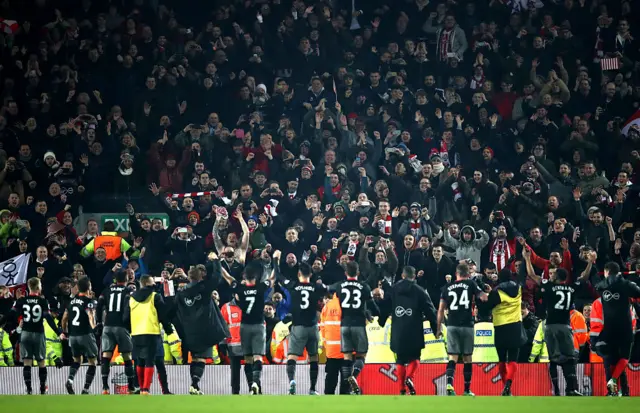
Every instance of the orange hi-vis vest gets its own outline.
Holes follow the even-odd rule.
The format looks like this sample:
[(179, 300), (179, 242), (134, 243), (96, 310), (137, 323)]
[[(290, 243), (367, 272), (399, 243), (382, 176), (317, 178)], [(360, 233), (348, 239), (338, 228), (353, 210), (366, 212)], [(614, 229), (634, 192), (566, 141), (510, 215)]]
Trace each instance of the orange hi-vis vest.
[(223, 305), (221, 312), (223, 317), (227, 324), (230, 332), (230, 337), (226, 339), (227, 344), (230, 348), (233, 347), (239, 348), (241, 345), (240, 331), (240, 327), (242, 316), (242, 311), (239, 306), (230, 303), (226, 303), (228, 304)]
[(320, 323), (320, 333), (326, 354), (327, 359), (343, 359), (344, 357), (341, 351), (341, 336), (340, 332), (341, 316), (341, 305), (336, 294), (332, 299), (328, 301), (326, 305), (322, 308)]
[(119, 259), (122, 255), (121, 246), (122, 238), (116, 235), (98, 235), (94, 240), (94, 251), (100, 248), (104, 248), (106, 255), (106, 260), (115, 260)]
[(589, 334), (591, 346), (590, 363), (603, 363), (603, 359), (595, 353), (595, 344), (599, 335), (603, 331), (604, 323), (601, 298), (598, 298), (592, 305), (590, 317), (590, 330)]
[[(289, 337), (288, 337), (281, 341), (276, 350), (276, 352), (273, 358), (273, 364), (286, 364), (288, 359), (289, 341)], [(303, 355), (297, 358), (297, 364), (308, 363), (308, 353), (305, 347)]]
[(574, 348), (578, 351), (584, 345), (589, 341), (589, 335), (585, 319), (582, 313), (576, 310), (572, 310), (570, 313), (570, 322), (573, 334)]
[[(599, 298), (593, 302), (590, 317), (590, 331), (589, 333), (592, 350), (590, 357), (590, 362), (595, 363), (601, 363), (603, 362), (602, 358), (595, 353), (594, 346), (594, 342), (596, 342), (598, 337), (604, 328), (604, 318), (601, 298)], [(630, 305), (630, 310), (633, 330), (635, 333), (637, 321), (635, 312), (633, 307)]]

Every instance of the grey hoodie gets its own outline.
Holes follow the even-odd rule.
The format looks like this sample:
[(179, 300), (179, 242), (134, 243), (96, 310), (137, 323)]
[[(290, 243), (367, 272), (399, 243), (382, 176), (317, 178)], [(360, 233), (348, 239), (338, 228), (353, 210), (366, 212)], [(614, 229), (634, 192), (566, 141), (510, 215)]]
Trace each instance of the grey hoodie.
[[(481, 271), (480, 263), (481, 259), (481, 250), (490, 242), (489, 234), (483, 230), (476, 231), (472, 226), (466, 225), (461, 228), (460, 233), (460, 240), (453, 238), (450, 234), (448, 230), (444, 230), (444, 244), (456, 250), (456, 258), (458, 261), (471, 258), (476, 263), (478, 272)], [(463, 241), (463, 232), (470, 230), (473, 234), (473, 240), (469, 242)], [(478, 239), (477, 235), (481, 236)]]

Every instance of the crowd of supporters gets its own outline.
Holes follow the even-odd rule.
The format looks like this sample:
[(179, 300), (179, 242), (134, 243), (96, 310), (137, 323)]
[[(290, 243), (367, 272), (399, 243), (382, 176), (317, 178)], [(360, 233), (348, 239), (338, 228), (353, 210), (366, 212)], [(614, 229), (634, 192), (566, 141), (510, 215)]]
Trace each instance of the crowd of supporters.
[[(223, 268), (240, 281), (246, 262), (261, 262), (266, 280), (272, 270), (272, 251), (282, 250), (282, 276), (295, 279), (299, 262), (311, 263), (315, 279), (330, 284), (342, 279), (346, 262), (357, 261), (368, 284), (375, 290), (398, 280), (404, 265), (418, 268), (418, 282), (437, 304), (459, 261), (466, 261), (485, 284), (496, 285), (499, 270), (524, 266), (523, 249), (531, 250), (532, 265), (544, 279), (556, 268), (565, 268), (573, 278), (589, 274), (578, 295), (576, 309), (588, 318), (604, 262), (617, 261), (630, 281), (638, 281), (640, 250), (639, 200), (640, 128), (631, 120), (640, 106), (640, 44), (635, 39), (639, 3), (630, 1), (557, 0), (221, 0), (209, 2), (181, 2), (173, 0), (25, 0), (1, 2), (0, 64), (0, 260), (31, 252), (27, 277), (40, 277), (53, 313), (61, 318), (78, 277), (89, 276), (96, 298), (121, 267), (127, 269), (132, 285), (145, 273), (184, 284), (189, 266), (204, 264), (210, 250), (224, 256)], [(544, 318), (538, 284), (528, 278), (522, 295), (531, 346), (539, 318)], [(266, 308), (271, 329), (289, 313), (287, 291), (276, 284)], [(100, 213), (102, 207), (129, 214), (129, 230), (119, 232), (114, 224), (81, 219), (87, 211)], [(9, 288), (0, 287), (0, 314), (6, 314), (17, 296)], [(232, 299), (231, 289), (220, 288), (215, 297), (221, 306)], [(18, 325), (8, 323), (0, 333), (11, 340)], [(168, 222), (148, 215), (162, 212), (169, 216)], [(6, 361), (13, 350), (0, 342)]]

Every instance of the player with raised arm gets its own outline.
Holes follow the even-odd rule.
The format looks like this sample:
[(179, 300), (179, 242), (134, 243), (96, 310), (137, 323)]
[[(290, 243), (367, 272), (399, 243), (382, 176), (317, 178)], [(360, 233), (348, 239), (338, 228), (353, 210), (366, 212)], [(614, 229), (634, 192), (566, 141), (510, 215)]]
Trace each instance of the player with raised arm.
[(106, 289), (99, 298), (96, 313), (99, 327), (104, 322), (102, 333), (101, 350), (102, 348), (101, 372), (103, 388), (103, 394), (110, 394), (109, 378), (111, 358), (116, 345), (124, 361), (124, 368), (128, 383), (128, 389), (130, 393), (138, 392), (134, 385), (135, 373), (132, 358), (133, 346), (130, 333), (125, 325), (124, 313), (127, 309), (130, 291), (127, 287), (127, 273), (122, 270), (115, 273), (115, 283)]
[(311, 283), (312, 269), (307, 263), (301, 263), (298, 272), (298, 280), (284, 280), (282, 284), (289, 291), (291, 298), (292, 325), (289, 340), (289, 350), (287, 356), (287, 374), (290, 382), (289, 394), (296, 395), (296, 385), (295, 376), (297, 360), (303, 355), (306, 348), (309, 357), (310, 367), (310, 395), (317, 395), (316, 386), (319, 372), (318, 357), (319, 334), (317, 305), (327, 292), (327, 288), (321, 283)]
[(242, 283), (238, 283), (226, 270), (222, 269), (222, 276), (232, 288), (238, 305), (242, 311), (242, 317), (240, 329), (241, 345), (245, 360), (245, 365), (252, 365), (252, 375), (253, 381), (249, 389), (253, 395), (262, 394), (261, 378), (262, 368), (262, 358), (265, 354), (266, 342), (266, 330), (264, 314), (265, 292), (273, 286), (276, 270), (279, 266), (281, 251), (275, 251), (273, 255), (274, 263), (274, 269), (269, 280), (262, 282), (258, 281), (262, 274), (262, 265), (255, 263), (249, 263), (244, 271), (244, 279)]
[(66, 389), (69, 394), (75, 394), (73, 383), (76, 374), (82, 361), (83, 355), (87, 358), (89, 365), (86, 374), (84, 387), (81, 394), (89, 394), (89, 389), (95, 377), (98, 352), (94, 331), (96, 327), (95, 314), (96, 305), (91, 297), (91, 284), (89, 278), (84, 277), (79, 279), (77, 283), (78, 293), (70, 302), (64, 314), (61, 322), (63, 330), (68, 332), (70, 349), (72, 354), (73, 360), (66, 383)]
[(583, 396), (578, 390), (578, 383), (576, 370), (577, 354), (574, 345), (573, 334), (570, 321), (576, 291), (580, 288), (584, 277), (588, 277), (590, 272), (585, 272), (584, 276), (571, 283), (567, 283), (569, 275), (565, 269), (559, 268), (549, 272), (550, 278), (546, 280), (535, 274), (531, 259), (531, 252), (525, 247), (523, 253), (526, 265), (527, 275), (540, 285), (543, 305), (546, 310), (545, 326), (543, 332), (548, 351), (550, 361), (549, 366), (550, 375), (555, 395), (560, 395), (557, 368), (561, 365), (567, 385), (567, 396)]
[(488, 296), (471, 277), (469, 267), (465, 262), (456, 266), (456, 280), (442, 288), (442, 294), (437, 317), (437, 332), (441, 331), (445, 310), (448, 309), (447, 330), (447, 341), (446, 345), (449, 358), (446, 370), (447, 384), (446, 390), (448, 395), (452, 396), (456, 395), (453, 384), (456, 365), (461, 359), (464, 364), (464, 395), (474, 396), (470, 389), (472, 376), (472, 356), (474, 348), (474, 339), (473, 302), (474, 298), (486, 301)]
[(42, 295), (42, 288), (40, 278), (29, 278), (27, 282), (29, 294), (19, 298), (14, 304), (7, 317), (22, 317), (22, 329), (20, 333), (20, 356), (24, 365), (23, 376), (27, 394), (32, 394), (32, 368), (34, 360), (37, 361), (40, 386), (40, 394), (47, 394), (47, 370), (45, 366), (46, 354), (46, 343), (43, 323), (45, 319), (50, 327), (64, 340), (64, 336), (50, 313), (48, 301)]
[(342, 377), (350, 386), (353, 394), (361, 394), (357, 379), (364, 366), (366, 355), (368, 351), (368, 340), (366, 331), (367, 315), (367, 309), (376, 316), (379, 312), (378, 308), (373, 299), (372, 291), (367, 284), (358, 280), (359, 273), (359, 265), (355, 262), (351, 261), (347, 263), (345, 272), (347, 280), (335, 284), (329, 289), (336, 292), (339, 299), (342, 311), (341, 318), (341, 351), (344, 356), (344, 364), (342, 368)]

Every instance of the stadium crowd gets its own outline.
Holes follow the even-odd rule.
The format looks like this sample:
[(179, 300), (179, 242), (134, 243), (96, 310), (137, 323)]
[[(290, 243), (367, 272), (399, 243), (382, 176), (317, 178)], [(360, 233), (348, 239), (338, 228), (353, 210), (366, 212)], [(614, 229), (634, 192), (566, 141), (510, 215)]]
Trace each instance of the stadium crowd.
[[(408, 264), (418, 269), (417, 282), (437, 305), (459, 262), (467, 262), (475, 278), (495, 287), (500, 270), (525, 268), (524, 248), (537, 274), (545, 278), (559, 267), (585, 280), (575, 298), (576, 328), (581, 361), (594, 360), (586, 331), (605, 262), (616, 261), (630, 281), (640, 280), (640, 234), (639, 207), (640, 129), (634, 115), (640, 107), (640, 44), (635, 40), (639, 2), (592, 0), (228, 0), (195, 3), (170, 0), (32, 0), (0, 2), (0, 70), (0, 262), (31, 252), (26, 278), (39, 277), (53, 316), (60, 321), (79, 277), (89, 277), (96, 300), (123, 269), (133, 290), (143, 274), (172, 281), (176, 290), (189, 283), (187, 273), (214, 251), (221, 257), (222, 267), (240, 283), (246, 263), (260, 263), (265, 281), (275, 265), (272, 252), (281, 251), (280, 273), (295, 280), (300, 262), (312, 265), (313, 280), (327, 285), (343, 280), (346, 263), (356, 260), (374, 296), (384, 295)], [(267, 337), (277, 339), (266, 359), (277, 364), (287, 357), (276, 349), (288, 332), (290, 296), (279, 283), (269, 290), (266, 308)], [(523, 286), (523, 318), (528, 340), (520, 361), (540, 361), (535, 333), (545, 314), (538, 284), (530, 277)], [(128, 231), (118, 231), (113, 222), (78, 222), (86, 211), (100, 212), (100, 199), (130, 215)], [(0, 366), (20, 363), (15, 347), (21, 325), (8, 319), (0, 331)], [(68, 345), (51, 330), (46, 352), (50, 365), (71, 364)], [(185, 363), (190, 355), (172, 350), (184, 327), (175, 323), (176, 332), (165, 336), (167, 363)], [(2, 286), (0, 290), (0, 315), (7, 315), (21, 292)], [(212, 296), (221, 309), (233, 299), (232, 289), (223, 283)], [(228, 362), (230, 346), (220, 343), (212, 362)], [(476, 322), (491, 322), (491, 313), (478, 304)], [(631, 361), (640, 362), (640, 338), (637, 334)], [(168, 214), (169, 224), (138, 211)]]

